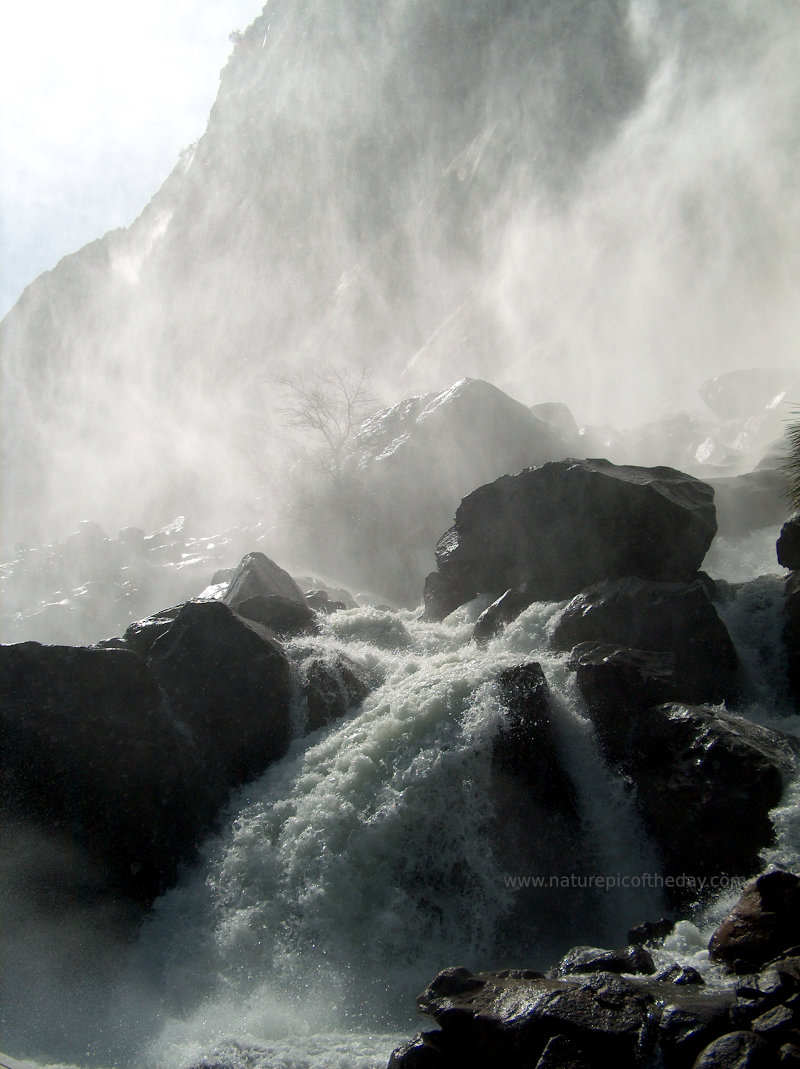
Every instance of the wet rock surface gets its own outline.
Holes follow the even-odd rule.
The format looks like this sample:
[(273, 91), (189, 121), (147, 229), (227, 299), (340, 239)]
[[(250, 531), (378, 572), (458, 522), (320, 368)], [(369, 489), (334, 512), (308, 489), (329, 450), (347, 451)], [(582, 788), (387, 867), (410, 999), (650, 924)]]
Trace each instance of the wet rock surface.
[[(567, 1067), (634, 1069), (655, 1065), (670, 1069), (759, 1069), (794, 1064), (800, 1036), (800, 965), (794, 951), (785, 947), (794, 930), (776, 927), (776, 945), (783, 945), (783, 954), (757, 971), (722, 987), (706, 987), (696, 970), (678, 963), (656, 977), (593, 970), (604, 960), (619, 966), (628, 956), (636, 967), (639, 955), (651, 956), (642, 946), (617, 952), (585, 947), (574, 947), (547, 976), (524, 969), (474, 973), (463, 967), (446, 968), (418, 997), (418, 1010), (439, 1025), (439, 1031), (424, 1031), (395, 1050), (389, 1062), (390, 1069), (471, 1069), (487, 1065), (502, 1065), (508, 1069)], [(759, 877), (763, 887), (778, 883), (785, 892), (797, 879), (788, 873), (774, 872)]]
[[(664, 872), (671, 874), (713, 875), (721, 872), (745, 876), (759, 868), (759, 852), (772, 841), (773, 829), (769, 814), (780, 802), (785, 788), (797, 768), (798, 744), (795, 739), (715, 709), (673, 703), (659, 706), (632, 715), (622, 706), (606, 712), (591, 711), (601, 743), (611, 764), (628, 778), (634, 786), (636, 805), (663, 858)], [(676, 900), (693, 895), (691, 886), (672, 889)]]
[(440, 538), (436, 548), (437, 569), (464, 602), (477, 592), (498, 594), (527, 583), (532, 600), (562, 600), (607, 577), (632, 576), (650, 580), (688, 582), (698, 570), (716, 531), (713, 491), (705, 484), (673, 469), (618, 466), (604, 460), (570, 460), (544, 464), (484, 485), (463, 499), (456, 513), (455, 524)]
[(299, 684), (284, 651), (265, 629), (237, 615), (222, 602), (190, 602), (132, 630), (122, 648), (44, 646), (34, 642), (0, 647), (0, 818), (37, 824), (54, 831), (86, 851), (99, 870), (95, 882), (100, 893), (122, 894), (146, 905), (175, 881), (182, 865), (192, 859), (199, 839), (210, 827), (231, 790), (259, 774), (287, 750), (292, 728), (291, 703)]
[(241, 561), (234, 574), (223, 597), (223, 601), (232, 608), (237, 610), (242, 603), (255, 596), (280, 596), (288, 600), (303, 604), (304, 600), (302, 592), (292, 577), (282, 568), (260, 551), (247, 554)]
[[(568, 650), (586, 642), (617, 644), (634, 650), (670, 654), (674, 657), (674, 667), (664, 665), (657, 667), (653, 682), (668, 682), (676, 697), (689, 702), (721, 701), (736, 694), (737, 656), (731, 639), (702, 582), (697, 581), (690, 584), (653, 582), (627, 577), (604, 581), (576, 596), (566, 607), (557, 622), (551, 640), (555, 649)], [(630, 687), (635, 685), (634, 675), (629, 670), (626, 674)], [(618, 679), (624, 674), (617, 659)]]
[[(714, 934), (709, 945), (710, 957), (739, 973), (749, 972), (760, 968), (788, 946), (797, 947), (800, 955), (800, 877), (780, 870), (763, 874), (746, 886), (740, 898), (727, 918)], [(784, 964), (784, 969), (795, 969), (800, 960), (794, 956)]]
[(175, 880), (180, 862), (190, 851), (197, 826), (190, 807), (196, 803), (197, 771), (182, 728), (167, 707), (156, 680), (144, 661), (130, 651), (63, 647), (28, 643), (0, 647), (0, 813), (3, 818), (34, 822), (75, 842), (104, 867), (109, 888), (147, 902)]

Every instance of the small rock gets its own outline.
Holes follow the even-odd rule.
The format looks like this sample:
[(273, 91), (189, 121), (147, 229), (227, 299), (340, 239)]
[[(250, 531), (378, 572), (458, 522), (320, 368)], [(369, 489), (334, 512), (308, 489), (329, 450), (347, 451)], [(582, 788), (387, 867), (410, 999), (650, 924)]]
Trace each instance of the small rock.
[(795, 1015), (789, 1007), (779, 1005), (754, 1019), (751, 1027), (753, 1032), (770, 1037), (793, 1026), (795, 1019)]
[(659, 944), (671, 933), (675, 926), (675, 922), (662, 917), (659, 921), (651, 922), (647, 921), (631, 929), (628, 933), (628, 943), (640, 945), (644, 943)]
[(605, 972), (650, 975), (655, 974), (655, 967), (652, 956), (642, 946), (632, 945), (620, 950), (614, 951), (582, 946), (576, 947), (569, 951), (549, 974), (553, 977), (584, 973)]
[(769, 1045), (761, 1036), (749, 1031), (737, 1031), (726, 1034), (715, 1040), (704, 1049), (695, 1060), (693, 1069), (770, 1069), (772, 1063)]
[(705, 982), (702, 976), (695, 968), (674, 963), (654, 977), (656, 981), (673, 984), (677, 986), (696, 985), (703, 985)]

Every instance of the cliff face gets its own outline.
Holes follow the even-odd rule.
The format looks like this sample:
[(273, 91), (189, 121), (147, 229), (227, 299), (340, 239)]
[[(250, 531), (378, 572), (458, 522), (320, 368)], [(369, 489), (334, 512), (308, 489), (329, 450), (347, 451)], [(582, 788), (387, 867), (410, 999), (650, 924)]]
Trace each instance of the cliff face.
[[(5, 538), (34, 536), (42, 529), (91, 515), (105, 523), (161, 522), (163, 510), (202, 508), (251, 493), (248, 457), (277, 473), (273, 379), (287, 367), (310, 371), (327, 362), (368, 368), (387, 401), (471, 374), (510, 388), (525, 378), (535, 400), (558, 400), (581, 384), (609, 403), (624, 391), (602, 371), (610, 353), (624, 351), (613, 371), (629, 378), (654, 327), (629, 318), (631, 282), (645, 304), (637, 186), (647, 186), (666, 150), (659, 137), (671, 122), (676, 140), (685, 139), (695, 69), (704, 71), (706, 100), (735, 80), (744, 96), (743, 60), (732, 43), (747, 38), (752, 78), (790, 35), (785, 12), (758, 23), (730, 10), (704, 29), (705, 51), (693, 44), (700, 17), (691, 7), (682, 22), (655, 4), (646, 19), (637, 3), (601, 2), (383, 0), (368, 5), (273, 1), (235, 42), (204, 137), (183, 155), (170, 179), (128, 230), (108, 233), (32, 283), (0, 326), (3, 366), (5, 513), (16, 518)], [(719, 253), (707, 162), (691, 160), (670, 189), (660, 180), (650, 191), (654, 239), (669, 251), (704, 220), (693, 265), (702, 272), (706, 254)], [(667, 324), (665, 346), (689, 335), (669, 319), (685, 264), (666, 261), (659, 331)], [(745, 222), (731, 224), (732, 247), (742, 226), (760, 235), (773, 216), (762, 188), (756, 198), (743, 178), (737, 196), (751, 206)], [(677, 378), (707, 340), (705, 327), (664, 374)], [(663, 65), (671, 54), (684, 63), (680, 92)], [(760, 186), (788, 186), (788, 175), (777, 164)], [(750, 129), (729, 151), (752, 159)], [(773, 77), (772, 104), (780, 114), (785, 88)], [(608, 310), (623, 295), (626, 308)]]

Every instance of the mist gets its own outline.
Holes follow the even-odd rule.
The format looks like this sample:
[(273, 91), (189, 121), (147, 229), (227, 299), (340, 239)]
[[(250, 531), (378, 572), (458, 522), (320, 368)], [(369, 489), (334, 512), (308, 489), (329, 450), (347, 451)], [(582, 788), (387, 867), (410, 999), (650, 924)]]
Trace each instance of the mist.
[(64, 536), (88, 518), (112, 531), (130, 523), (156, 527), (182, 512), (212, 524), (254, 503), (277, 519), (292, 490), (296, 435), (290, 446), (276, 382), (288, 369), (311, 376), (322, 366), (367, 373), (376, 401), (388, 404), (468, 375), (489, 380), (524, 403), (568, 403), (578, 422), (628, 427), (701, 406), (696, 389), (709, 377), (741, 367), (794, 367), (797, 330), (798, 200), (795, 176), (798, 20), (792, 5), (613, 3), (431, 4), (407, 1), (353, 5), (270, 4), (235, 43), (207, 129), (137, 220), (76, 252), (30, 285), (0, 327), (3, 358), (3, 544), (7, 558), (16, 544)]
[[(800, 400), (800, 188), (798, 184), (800, 7), (782, 0), (371, 0), (273, 0), (235, 41), (204, 136), (187, 148), (138, 218), (80, 248), (33, 281), (0, 324), (2, 445), (0, 580), (6, 580), (3, 640), (90, 643), (122, 633), (128, 621), (198, 595), (220, 570), (256, 548), (295, 574), (345, 583), (360, 605), (289, 650), (295, 668), (315, 653), (359, 657), (380, 683), (346, 723), (293, 742), (288, 757), (235, 797), (200, 860), (142, 921), (112, 901), (97, 909), (88, 865), (85, 899), (39, 909), (36, 880), (87, 865), (39, 835), (0, 827), (11, 846), (0, 899), (3, 921), (29, 935), (8, 959), (22, 977), (21, 996), (5, 1008), (21, 1052), (97, 1064), (187, 1065), (241, 1030), (248, 1042), (352, 1025), (364, 1004), (371, 1029), (406, 1028), (423, 972), (440, 967), (467, 928), (474, 960), (513, 943), (485, 822), (468, 791), (485, 784), (500, 707), (494, 675), (545, 646), (557, 605), (536, 606), (486, 653), (468, 645), (481, 605), (464, 606), (441, 626), (419, 620), (422, 583), (462, 496), (505, 472), (567, 456), (603, 456), (616, 463), (671, 464), (713, 481), (725, 527), (710, 556), (714, 578), (749, 579), (774, 563), (783, 428)], [(562, 746), (591, 769), (584, 791), (600, 815), (585, 849), (599, 864), (651, 865), (638, 820), (574, 710), (575, 688), (555, 654), (541, 654), (556, 681)], [(526, 949), (557, 954), (576, 916), (577, 938), (593, 939), (591, 901), (532, 935)], [(29, 603), (90, 585), (96, 616), (24, 616)], [(726, 503), (752, 474), (767, 481), (773, 513), (755, 496), (741, 519)], [(465, 808), (446, 852), (438, 839), (457, 797)], [(403, 1002), (382, 971), (395, 950), (409, 955), (398, 967)], [(779, 630), (772, 617), (749, 651), (755, 665)], [(605, 902), (604, 935), (620, 939), (617, 903)], [(779, 602), (775, 576), (758, 604), (765, 618)], [(753, 631), (741, 603), (727, 608), (742, 637)], [(364, 948), (362, 904), (376, 942)], [(376, 1039), (370, 1066), (392, 1049)], [(651, 896), (633, 904), (643, 912), (660, 906)], [(431, 871), (420, 907), (418, 873)], [(239, 1052), (220, 1064), (257, 1064)], [(482, 440), (460, 431), (492, 426)]]

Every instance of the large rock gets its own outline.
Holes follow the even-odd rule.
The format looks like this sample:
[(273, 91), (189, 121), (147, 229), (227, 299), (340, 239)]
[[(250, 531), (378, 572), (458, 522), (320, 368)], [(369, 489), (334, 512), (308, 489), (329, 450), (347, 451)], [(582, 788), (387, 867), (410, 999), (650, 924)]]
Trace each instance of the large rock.
[(388, 1069), (481, 1069), (488, 1065), (512, 1069), (629, 1069), (657, 1066), (667, 1069), (765, 1069), (775, 1066), (795, 1066), (798, 1054), (800, 959), (786, 956), (757, 975), (726, 989), (703, 984), (696, 973), (689, 983), (674, 982), (672, 973), (695, 973), (679, 964), (660, 977), (614, 975), (608, 971), (585, 975), (576, 972), (543, 974), (521, 969), (474, 973), (462, 967), (443, 970), (418, 998), (418, 1010), (436, 1021), (441, 1030), (423, 1032), (394, 1051)]
[(75, 842), (104, 867), (111, 889), (149, 902), (175, 879), (180, 862), (190, 853), (197, 828), (192, 787), (199, 781), (193, 756), (187, 749), (184, 733), (165, 705), (153, 675), (139, 657), (126, 650), (61, 647), (28, 643), (0, 647), (0, 743), (2, 750), (0, 808), (4, 817), (34, 822)]
[(640, 945), (634, 944), (617, 950), (609, 950), (602, 948), (583, 946), (574, 947), (547, 973), (552, 979), (577, 974), (604, 972), (631, 974), (652, 975), (656, 972), (652, 955)]
[(496, 772), (501, 770), (523, 781), (540, 802), (554, 810), (562, 810), (577, 815), (577, 805), (573, 785), (562, 764), (552, 722), (551, 695), (540, 664), (533, 662), (504, 669), (499, 673), (496, 680), (506, 711), (506, 718), (500, 729), (493, 748), (493, 762)]
[(611, 763), (631, 780), (639, 812), (662, 857), (664, 873), (671, 878), (666, 892), (673, 901), (690, 900), (714, 889), (708, 879), (721, 875), (748, 876), (759, 868), (759, 852), (773, 840), (770, 810), (780, 803), (785, 787), (795, 773), (800, 747), (795, 739), (714, 709), (669, 703), (636, 714), (620, 706), (604, 713), (592, 712), (601, 745)]
[(438, 1023), (440, 1032), (426, 1032), (396, 1051), (390, 1064), (395, 1069), (471, 1069), (491, 1065), (511, 1069), (602, 1069), (609, 1065), (625, 1069), (661, 1064), (667, 1069), (689, 1069), (700, 1049), (729, 1030), (733, 995), (645, 979), (632, 979), (606, 972), (547, 979), (532, 971), (512, 969), (474, 974), (462, 967), (444, 970), (418, 998), (418, 1010)]
[(656, 583), (633, 578), (624, 578), (600, 583), (574, 598), (566, 607), (556, 623), (551, 640), (555, 649), (568, 650), (586, 642), (615, 644), (642, 651), (652, 651), (674, 655), (675, 660), (675, 694), (682, 700), (693, 702), (720, 701), (735, 694), (737, 658), (733, 644), (702, 583)]
[(800, 569), (800, 517), (794, 517), (783, 524), (776, 545), (778, 563), (783, 567), (794, 571)]
[(305, 597), (302, 604), (295, 599), (276, 594), (269, 595), (253, 595), (238, 602), (237, 611), (239, 615), (263, 626), (279, 635), (288, 636), (314, 632), (319, 630), (314, 610)]
[(780, 524), (786, 514), (786, 477), (780, 460), (776, 458), (773, 466), (761, 465), (755, 470), (735, 475), (709, 477), (707, 481), (713, 490), (720, 536), (728, 538), (740, 538), (751, 532)]
[(580, 644), (573, 649), (569, 663), (570, 667), (575, 669), (578, 686), (587, 704), (596, 717), (612, 716), (618, 711), (622, 715), (630, 715), (660, 704), (678, 700), (679, 696), (676, 678), (676, 658), (674, 653), (643, 651), (613, 644), (585, 642)]
[(460, 967), (442, 972), (418, 998), (418, 1010), (436, 1021), (442, 1030), (436, 1044), (448, 1057), (447, 1065), (498, 1065), (518, 1067), (534, 1065), (552, 1036), (568, 1036), (584, 1053), (591, 1051), (593, 1066), (603, 1057), (609, 1064), (631, 1064), (642, 1045), (652, 1017), (653, 997), (643, 986), (604, 972), (578, 981), (546, 979), (524, 971), (489, 972), (474, 974)]
[(753, 972), (777, 956), (800, 944), (800, 876), (780, 870), (774, 870), (761, 875), (747, 885), (729, 915), (715, 931), (709, 945), (709, 954), (712, 960), (720, 962), (737, 972)]
[(787, 656), (787, 670), (790, 693), (798, 710), (800, 710), (800, 570), (791, 574), (786, 581), (785, 598), (785, 623), (783, 632)]
[(278, 595), (293, 601), (304, 604), (304, 596), (290, 574), (261, 552), (251, 552), (244, 557), (237, 568), (223, 598), (224, 603), (237, 610), (241, 603), (255, 596)]
[[(569, 773), (562, 760), (555, 722), (556, 713), (553, 698), (540, 666), (534, 662), (505, 668), (495, 679), (506, 714), (493, 744), (490, 788), (494, 854), (501, 869), (509, 876), (583, 870), (588, 864), (577, 796)], [(533, 938), (539, 918), (546, 916), (550, 931), (573, 929), (575, 900), (558, 887), (519, 885), (514, 890), (513, 902), (498, 933), (498, 942), (516, 953)]]
[(774, 404), (776, 399), (781, 399), (796, 382), (796, 373), (785, 368), (747, 368), (724, 373), (703, 383), (698, 392), (701, 397), (713, 412), (723, 420), (747, 419), (763, 409)]
[(195, 745), (209, 763), (205, 773), (210, 781), (226, 791), (261, 773), (270, 763), (285, 754), (291, 734), (291, 704), (297, 682), (284, 651), (265, 628), (238, 615), (222, 602), (189, 602), (182, 607), (169, 630), (156, 640), (150, 651), (149, 664), (174, 714), (189, 726)]
[[(262, 627), (243, 619), (219, 601), (189, 603), (143, 625), (129, 637), (149, 657), (147, 662), (130, 648), (47, 647), (34, 643), (0, 647), (0, 819), (38, 825), (84, 852), (97, 873), (91, 878), (98, 893), (120, 894), (147, 904), (175, 881), (181, 864), (192, 859), (199, 839), (207, 832), (232, 789), (261, 773), (286, 751), (291, 733), (291, 709), (298, 683), (283, 650)], [(66, 882), (84, 878), (65, 872)]]
[(604, 460), (571, 460), (549, 463), (504, 477), (480, 487), (461, 501), (453, 526), (440, 538), (436, 548), (437, 570), (457, 592), (462, 603), (480, 592), (500, 592), (527, 583), (533, 599), (560, 601), (603, 579), (628, 575), (650, 580), (688, 582), (698, 570), (717, 529), (712, 490), (705, 484), (673, 469), (618, 466)]

